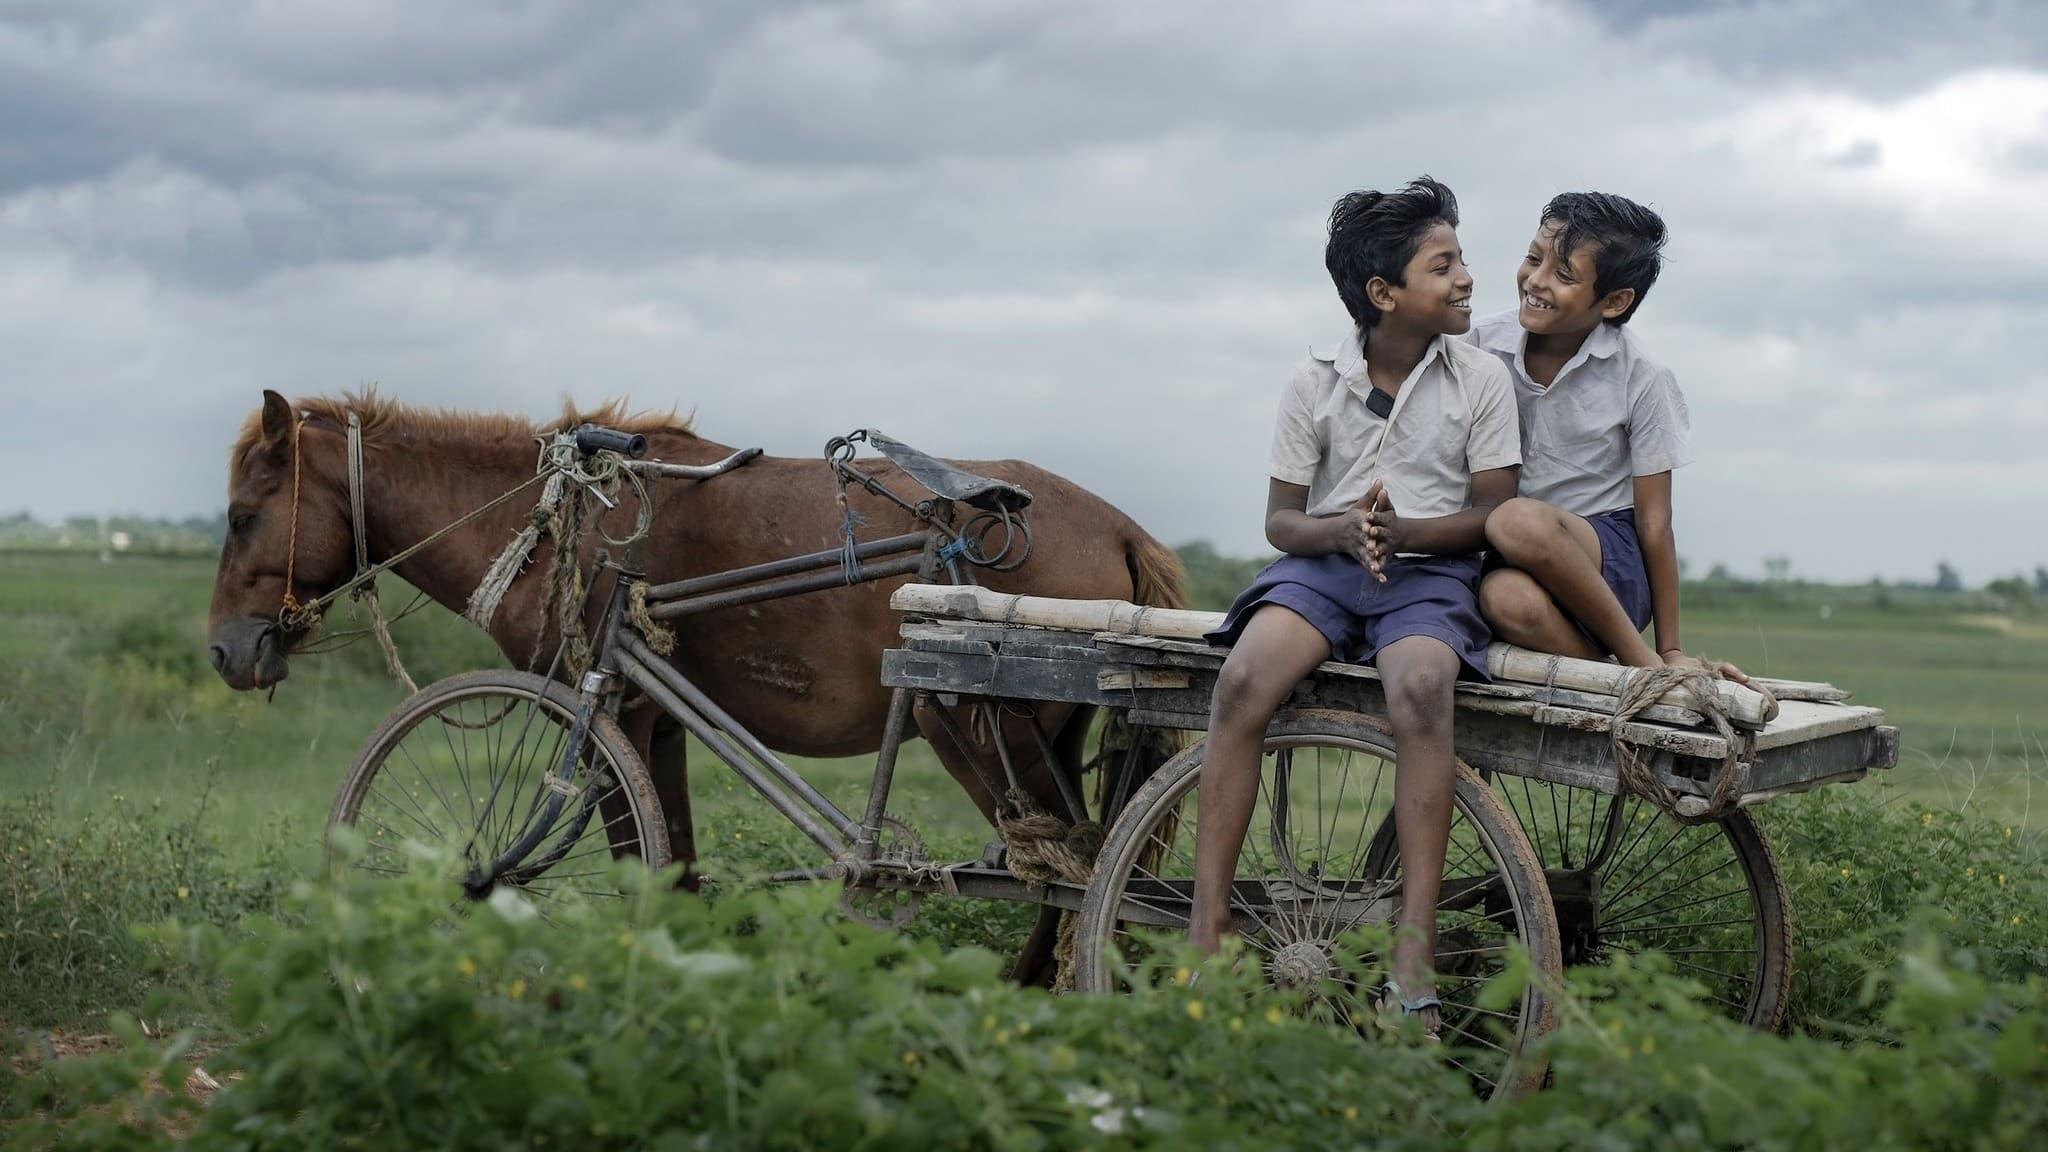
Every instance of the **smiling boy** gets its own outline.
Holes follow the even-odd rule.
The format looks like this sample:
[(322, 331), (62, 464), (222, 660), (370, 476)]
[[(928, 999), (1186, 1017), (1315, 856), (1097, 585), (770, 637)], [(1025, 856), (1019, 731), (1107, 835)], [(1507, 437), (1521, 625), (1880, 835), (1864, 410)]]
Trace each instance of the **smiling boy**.
[(1398, 752), (1394, 804), (1403, 897), (1388, 997), (1433, 1033), (1439, 1021), (1432, 974), (1435, 922), (1455, 786), (1452, 689), (1461, 675), (1484, 680), (1487, 633), (1475, 600), (1487, 513), (1514, 492), (1517, 438), (1509, 380), (1491, 356), (1452, 337), (1469, 330), (1472, 283), (1456, 234), (1457, 203), (1449, 188), (1425, 177), (1394, 193), (1356, 192), (1341, 199), (1331, 212), (1325, 264), (1354, 325), (1334, 354), (1303, 360), (1282, 395), (1270, 454), (1266, 538), (1282, 555), (1240, 595), (1210, 643), (1233, 645), (1215, 685), (1200, 792), (1190, 936), (1197, 948), (1214, 952), (1230, 922), (1230, 885), (1260, 787), (1261, 744), (1270, 720), (1298, 682), (1328, 658), (1378, 666)]
[[(1502, 504), (1488, 519), (1485, 532), (1492, 555), (1480, 592), (1481, 611), (1502, 639), (1542, 651), (1597, 660), (1611, 653), (1624, 664), (1646, 668), (1687, 661), (1679, 635), (1678, 565), (1671, 511), (1672, 470), (1690, 462), (1688, 410), (1675, 378), (1625, 327), (1658, 277), (1667, 228), (1655, 211), (1615, 194), (1563, 193), (1547, 203), (1517, 277), (1519, 308), (1482, 319), (1473, 327), (1472, 342), (1497, 356), (1510, 372), (1520, 414), (1523, 458), (1519, 497)], [(1654, 621), (1656, 647), (1644, 642), (1641, 629)], [(1724, 674), (1746, 680), (1733, 666), (1718, 665)]]

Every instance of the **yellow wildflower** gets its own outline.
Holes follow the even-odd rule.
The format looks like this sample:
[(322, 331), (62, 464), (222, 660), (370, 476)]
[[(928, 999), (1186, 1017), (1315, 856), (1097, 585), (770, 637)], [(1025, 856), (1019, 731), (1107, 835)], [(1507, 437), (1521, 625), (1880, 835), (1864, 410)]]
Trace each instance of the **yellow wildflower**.
[(1206, 1012), (1204, 1004), (1200, 1001), (1189, 1001), (1186, 1006), (1186, 1011), (1190, 1018), (1196, 1021), (1200, 1021), (1204, 1019)]
[(179, 900), (186, 900), (189, 896), (189, 889), (185, 886), (180, 885), (176, 891), (176, 895)]
[(907, 1067), (913, 1067), (920, 1061), (920, 1054), (914, 1050), (906, 1050), (902, 1056), (902, 1063)]
[(460, 975), (466, 978), (475, 976), (478, 970), (476, 963), (471, 958), (463, 957), (457, 962), (457, 969)]
[(1265, 1014), (1265, 1018), (1269, 1024), (1279, 1025), (1283, 1019), (1283, 1012), (1276, 1006), (1269, 1008)]
[(1930, 812), (1923, 814), (1921, 822), (1924, 826), (1930, 826), (1933, 821), (1933, 814)]
[(522, 998), (527, 986), (523, 979), (515, 979), (509, 987), (508, 992), (512, 999), (517, 999)]
[(1359, 1109), (1354, 1105), (1344, 1108), (1344, 1117), (1348, 1120), (1357, 1120), (1359, 1116)]
[(1242, 1031), (1244, 1024), (1242, 1017), (1234, 1016), (1229, 1020), (1229, 1026), (1232, 1031)]
[(587, 988), (588, 983), (585, 977), (580, 974), (572, 974), (569, 980), (569, 984), (572, 989), (580, 992)]
[(1175, 984), (1179, 986), (1184, 987), (1188, 985), (1192, 979), (1193, 975), (1192, 971), (1186, 967), (1181, 967), (1177, 969), (1174, 978)]
[(1011, 1032), (1007, 1029), (997, 1030), (994, 1038), (997, 1045), (1007, 1045), (1011, 1036)]

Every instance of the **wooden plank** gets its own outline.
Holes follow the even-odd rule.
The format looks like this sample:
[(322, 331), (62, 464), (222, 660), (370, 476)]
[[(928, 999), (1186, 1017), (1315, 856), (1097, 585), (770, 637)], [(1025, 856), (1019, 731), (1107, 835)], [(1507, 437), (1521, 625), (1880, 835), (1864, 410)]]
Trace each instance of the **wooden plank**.
[(1124, 669), (1102, 668), (1096, 672), (1097, 687), (1104, 690), (1165, 689), (1183, 689), (1192, 685), (1192, 672), (1161, 669)]
[(1874, 728), (1882, 722), (1883, 711), (1874, 707), (1793, 700), (1783, 702), (1778, 717), (1754, 737), (1753, 748), (1759, 752), (1817, 740), (1842, 733)]
[(1752, 676), (1751, 683), (1765, 687), (1781, 702), (1794, 700), (1839, 703), (1851, 700), (1851, 692), (1827, 683), (1791, 680)]
[[(1158, 637), (1192, 642), (1221, 626), (1222, 614), (1142, 606), (1115, 600), (1080, 600), (1010, 595), (972, 585), (926, 585), (912, 583), (896, 589), (890, 600), (894, 610), (952, 619)], [(1618, 697), (1637, 670), (1610, 663), (1546, 655), (1496, 642), (1487, 653), (1488, 672), (1493, 677)], [(1762, 694), (1729, 681), (1715, 681), (1714, 689), (1732, 724), (1756, 729), (1764, 724), (1769, 703)], [(1699, 711), (1703, 708), (1684, 687), (1675, 688), (1660, 702)]]
[[(1497, 642), (1488, 647), (1487, 659), (1488, 671), (1495, 679), (1537, 684), (1553, 683), (1559, 687), (1619, 697), (1633, 677), (1644, 674), (1641, 670), (1607, 662), (1548, 655)], [(1733, 725), (1757, 729), (1765, 725), (1768, 702), (1762, 694), (1731, 681), (1712, 681), (1718, 700)], [(1690, 690), (1680, 686), (1663, 695), (1661, 702), (1702, 711), (1703, 703), (1694, 699)]]

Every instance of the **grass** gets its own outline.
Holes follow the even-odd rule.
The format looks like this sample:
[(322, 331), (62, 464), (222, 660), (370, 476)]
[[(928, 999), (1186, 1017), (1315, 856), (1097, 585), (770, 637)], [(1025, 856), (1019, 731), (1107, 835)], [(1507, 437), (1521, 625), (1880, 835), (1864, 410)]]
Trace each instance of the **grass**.
[[(203, 645), (213, 566), (208, 558), (117, 558), (0, 552), (0, 764), (0, 792), (55, 788), (61, 814), (102, 807), (115, 793), (140, 802), (188, 803), (212, 764), (214, 818), (225, 828), (282, 819), (315, 851), (332, 793), (363, 738), (400, 696), (367, 643), (326, 656), (299, 659), (273, 699), (230, 693), (204, 664)], [(1773, 676), (1829, 680), (1886, 709), (1903, 734), (1902, 766), (1873, 786), (1941, 807), (1974, 809), (2031, 828), (2037, 782), (2048, 798), (2048, 625), (1917, 609), (1849, 605), (1823, 616), (1814, 607), (1716, 599), (1686, 617), (1691, 647)], [(907, 745), (890, 807), (940, 844), (977, 842), (984, 827), (925, 744)], [(432, 606), (396, 627), (400, 649), (420, 682), (499, 659), (483, 638)], [(691, 757), (704, 843), (716, 844), (720, 814), (757, 803), (745, 786), (697, 747)], [(864, 800), (872, 761), (859, 758), (801, 761), (801, 769), (840, 805), (856, 810)]]

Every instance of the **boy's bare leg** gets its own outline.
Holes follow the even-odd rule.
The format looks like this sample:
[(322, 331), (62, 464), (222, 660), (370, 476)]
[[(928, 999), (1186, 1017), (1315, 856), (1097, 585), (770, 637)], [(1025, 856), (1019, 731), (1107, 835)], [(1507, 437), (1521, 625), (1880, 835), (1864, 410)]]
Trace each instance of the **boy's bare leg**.
[(1552, 597), (1531, 575), (1519, 569), (1503, 568), (1487, 573), (1482, 580), (1478, 596), (1481, 613), (1500, 638), (1522, 647), (1560, 655), (1597, 660), (1606, 655), (1577, 628)]
[[(1453, 740), (1453, 693), (1461, 662), (1450, 646), (1430, 636), (1409, 636), (1381, 648), (1374, 660), (1385, 688), (1397, 752), (1394, 811), (1403, 892), (1391, 975), (1409, 999), (1427, 994), (1433, 989), (1437, 915), (1456, 782)], [(1425, 1016), (1425, 1023), (1434, 1028), (1437, 1019)]]
[(1200, 952), (1216, 952), (1229, 923), (1228, 892), (1257, 797), (1263, 738), (1272, 716), (1298, 682), (1331, 656), (1328, 639), (1304, 618), (1281, 605), (1268, 604), (1256, 609), (1222, 667), (1213, 692), (1205, 758), (1199, 788), (1190, 941)]
[[(1553, 599), (1554, 605), (1578, 620), (1625, 664), (1638, 667), (1661, 667), (1662, 661), (1635, 627), (1601, 574), (1601, 549), (1597, 535), (1588, 521), (1538, 500), (1523, 497), (1505, 501), (1490, 514), (1484, 527), (1489, 545), (1508, 564), (1529, 574)], [(1515, 643), (1569, 655), (1581, 654), (1516, 639), (1517, 627), (1495, 624), (1503, 636)], [(1540, 630), (1548, 635), (1556, 630), (1546, 626)], [(1577, 647), (1585, 649), (1582, 637)]]

